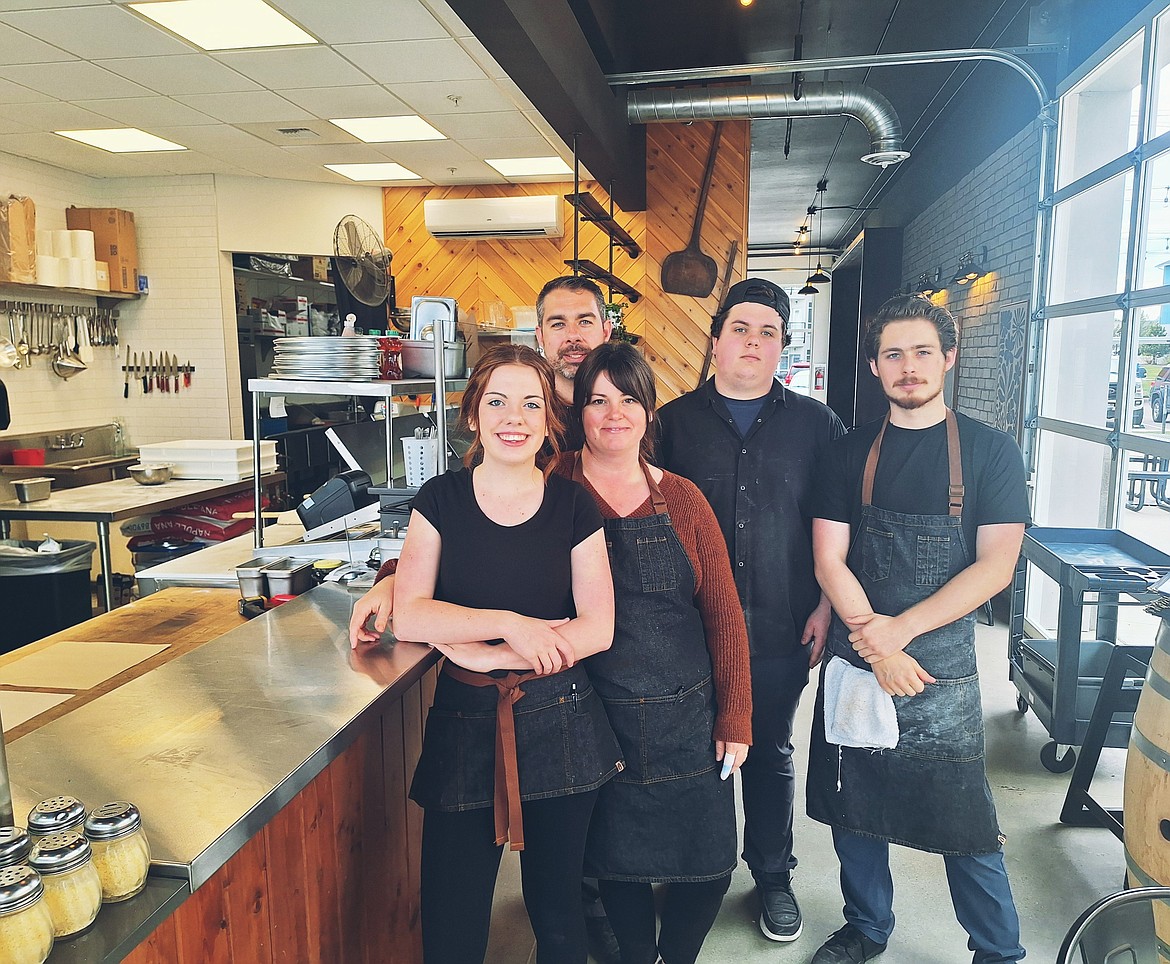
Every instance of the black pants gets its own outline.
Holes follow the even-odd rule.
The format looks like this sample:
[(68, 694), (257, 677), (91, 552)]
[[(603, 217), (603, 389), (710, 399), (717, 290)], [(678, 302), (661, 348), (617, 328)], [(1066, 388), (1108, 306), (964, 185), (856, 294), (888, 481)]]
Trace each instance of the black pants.
[(656, 918), (652, 884), (609, 880), (598, 880), (603, 903), (621, 951), (623, 964), (654, 964), (660, 955), (665, 964), (694, 964), (729, 887), (731, 874), (714, 880), (698, 882), (677, 882), (666, 884), (661, 917), (661, 929), (656, 940)]
[[(421, 870), (421, 913), (425, 964), (481, 964), (486, 953), (494, 887), (503, 848), (494, 844), (493, 808), (455, 812), (426, 811), (424, 817)], [(581, 878), (587, 829), (598, 791), (522, 803), (525, 843), (521, 856), (522, 893), (537, 944), (537, 964), (585, 964), (587, 957), (586, 937), (581, 909)]]
[(786, 881), (797, 862), (793, 852), (793, 810), (795, 790), (795, 771), (792, 760), (793, 750), (791, 739), (796, 709), (809, 675), (807, 651), (801, 649), (795, 656), (781, 658), (753, 655), (751, 662), (753, 702), (752, 732), (753, 746), (740, 771), (744, 820), (744, 841), (743, 856), (756, 880), (765, 883)]

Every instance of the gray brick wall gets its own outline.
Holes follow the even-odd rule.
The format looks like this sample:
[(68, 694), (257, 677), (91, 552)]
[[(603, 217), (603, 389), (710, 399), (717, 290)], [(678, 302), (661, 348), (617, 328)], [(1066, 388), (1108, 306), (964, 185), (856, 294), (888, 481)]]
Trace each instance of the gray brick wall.
[[(905, 227), (902, 282), (913, 287), (924, 272), (932, 276), (941, 267), (944, 291), (933, 299), (947, 306), (959, 321), (961, 331), (957, 409), (987, 423), (1015, 433), (1023, 375), (1023, 323), (1032, 283), (1036, 207), (1039, 184), (1039, 122), (1028, 126)], [(982, 247), (988, 248), (985, 266), (992, 273), (969, 286), (950, 283), (961, 257), (970, 250), (979, 259)]]

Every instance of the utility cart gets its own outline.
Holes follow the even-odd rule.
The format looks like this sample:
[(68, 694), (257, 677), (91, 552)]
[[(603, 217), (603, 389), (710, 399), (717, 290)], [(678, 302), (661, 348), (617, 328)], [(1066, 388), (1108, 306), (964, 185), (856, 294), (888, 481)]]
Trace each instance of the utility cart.
[[(1147, 665), (1152, 646), (1134, 645), (1117, 638), (1118, 607), (1151, 602), (1150, 587), (1170, 571), (1170, 556), (1117, 529), (1034, 527), (1025, 532), (1021, 557), (1013, 580), (1009, 648), (1009, 677), (1018, 690), (1017, 705), (1022, 714), (1031, 708), (1052, 738), (1040, 752), (1043, 767), (1057, 773), (1069, 771), (1077, 761), (1073, 747), (1082, 746), (1113, 650), (1120, 646), (1142, 663)], [(1056, 638), (1031, 638), (1025, 635), (1024, 605), (1029, 561), (1042, 574), (1058, 582), (1059, 598)], [(1102, 746), (1127, 747), (1133, 714), (1119, 713), (1111, 719)], [(1083, 610), (1097, 607), (1095, 637), (1083, 638)], [(1127, 674), (1121, 682), (1122, 690), (1141, 690), (1143, 677)]]

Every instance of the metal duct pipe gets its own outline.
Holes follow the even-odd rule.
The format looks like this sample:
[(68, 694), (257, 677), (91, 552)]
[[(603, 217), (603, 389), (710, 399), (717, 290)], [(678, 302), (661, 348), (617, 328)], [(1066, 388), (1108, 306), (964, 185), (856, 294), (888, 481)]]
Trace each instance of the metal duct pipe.
[(879, 92), (861, 84), (840, 82), (806, 83), (800, 99), (796, 99), (791, 86), (761, 85), (742, 88), (695, 88), (669, 89), (657, 88), (632, 90), (628, 93), (627, 114), (630, 124), (700, 120), (754, 119), (846, 115), (865, 125), (871, 137), (871, 150), (860, 160), (883, 167), (898, 163), (910, 156), (904, 148), (900, 122), (890, 102)]

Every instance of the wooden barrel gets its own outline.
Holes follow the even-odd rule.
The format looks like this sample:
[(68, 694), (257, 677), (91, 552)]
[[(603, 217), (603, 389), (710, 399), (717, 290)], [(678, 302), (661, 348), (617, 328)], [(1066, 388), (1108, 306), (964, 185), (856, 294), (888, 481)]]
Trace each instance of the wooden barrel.
[(1164, 617), (1159, 627), (1149, 672), (1140, 697), (1129, 742), (1124, 783), (1124, 815), (1127, 870), (1130, 886), (1170, 885), (1170, 623)]

